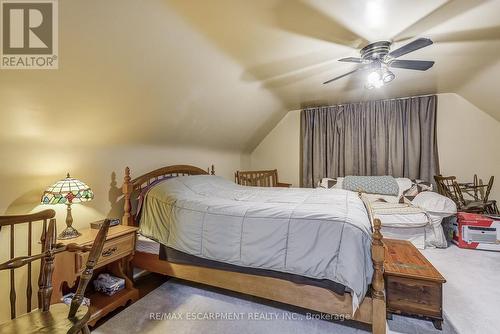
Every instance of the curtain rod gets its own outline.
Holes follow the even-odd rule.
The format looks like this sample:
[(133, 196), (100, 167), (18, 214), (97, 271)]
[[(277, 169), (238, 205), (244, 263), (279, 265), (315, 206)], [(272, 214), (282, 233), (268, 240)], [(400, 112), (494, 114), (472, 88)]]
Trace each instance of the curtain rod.
[(411, 98), (427, 97), (430, 96), (435, 96), (438, 94), (426, 94), (422, 95), (410, 96), (403, 97), (399, 97), (384, 99), (373, 100), (373, 101), (390, 100), (406, 99)]
[(384, 101), (399, 100), (405, 99), (416, 98), (432, 96), (437, 96), (437, 92), (433, 94), (427, 94), (412, 96), (400, 97), (381, 99), (369, 100), (363, 101), (351, 102), (347, 102), (332, 104), (315, 106), (305, 107), (298, 110), (303, 110), (313, 108), (323, 107), (336, 106), (351, 104), (363, 103), (370, 102)]

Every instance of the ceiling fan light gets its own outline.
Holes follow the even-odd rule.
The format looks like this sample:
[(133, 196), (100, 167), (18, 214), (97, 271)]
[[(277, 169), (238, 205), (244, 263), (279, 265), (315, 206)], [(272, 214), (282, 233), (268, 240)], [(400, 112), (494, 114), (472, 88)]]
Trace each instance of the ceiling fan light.
[(384, 84), (383, 76), (383, 72), (379, 69), (372, 71), (367, 77), (367, 83), (366, 88), (368, 89), (379, 88), (383, 86)]
[(376, 83), (382, 80), (380, 73), (377, 71), (372, 71), (367, 77), (367, 81), (369, 85), (375, 86), (375, 82)]
[(374, 82), (373, 86), (376, 88), (379, 88), (383, 86), (384, 85), (384, 81), (382, 80), (377, 80), (379, 81)]
[(394, 81), (395, 75), (395, 74), (389, 70), (385, 71), (385, 72), (383, 76), (383, 81), (384, 83), (388, 83), (392, 81), (393, 79)]

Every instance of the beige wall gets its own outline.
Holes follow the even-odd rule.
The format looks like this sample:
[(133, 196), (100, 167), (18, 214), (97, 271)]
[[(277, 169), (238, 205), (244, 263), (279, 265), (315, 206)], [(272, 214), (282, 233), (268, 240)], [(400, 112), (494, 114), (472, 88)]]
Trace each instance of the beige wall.
[(279, 180), (283, 182), (291, 183), (298, 188), (300, 182), (299, 178), (300, 162), (299, 158), (300, 148), (300, 110), (289, 111), (276, 126), (262, 141), (254, 150), (250, 156), (250, 163), (251, 169), (278, 169)]
[[(476, 107), (459, 95), (455, 94), (439, 94), (438, 101), (438, 117), (437, 122), (438, 144), (441, 172), (445, 175), (455, 175), (461, 180), (472, 180), (474, 173), (487, 180), (490, 175), (495, 175), (496, 183), (491, 197), (500, 200), (500, 151), (497, 146), (500, 141), (500, 122)], [(250, 159), (252, 168), (278, 168), (281, 180), (292, 183), (299, 185), (300, 161), (300, 147), (299, 143), (300, 131), (300, 111), (290, 111), (282, 120), (264, 139), (251, 154)]]
[[(74, 227), (79, 228), (87, 227), (90, 222), (106, 217), (121, 217), (122, 205), (119, 201), (124, 167), (129, 166), (132, 171), (132, 176), (138, 176), (156, 168), (172, 164), (191, 164), (204, 168), (214, 163), (216, 174), (232, 180), (234, 171), (241, 168), (241, 163), (245, 160), (245, 156), (237, 152), (205, 148), (179, 147), (132, 146), (124, 147), (82, 147), (48, 146), (20, 142), (1, 145), (0, 192), (0, 213), (21, 213), (50, 208), (56, 209), (59, 232), (64, 226), (65, 206), (44, 206), (39, 204), (41, 194), (46, 187), (65, 176), (66, 172), (70, 172), (73, 176), (87, 183), (95, 191), (95, 199), (90, 202), (73, 206)], [(19, 304), (17, 308), (19, 312), (24, 312), (25, 308), (26, 270), (22, 269), (16, 271), (16, 278)], [(27, 251), (26, 236), (26, 227), (16, 228), (16, 256), (25, 255)], [(3, 228), (0, 232), (0, 262), (6, 261), (9, 257), (8, 249), (9, 241), (9, 228)], [(9, 296), (8, 272), (4, 271), (0, 273), (0, 295)], [(9, 318), (9, 300), (5, 298), (0, 303), (0, 322)], [(40, 228), (35, 228), (33, 238), (39, 238)], [(33, 286), (36, 287), (37, 273), (33, 279)], [(116, 173), (116, 182), (112, 178), (112, 173)], [(36, 304), (36, 289), (34, 289), (34, 299)]]
[(500, 140), (500, 122), (459, 95), (455, 94), (440, 94), (438, 100), (438, 118), (437, 122), (438, 146), (441, 171), (443, 175), (455, 175), (460, 180), (471, 181), (475, 173), (486, 182), (491, 175), (495, 175), (495, 184), (490, 198), (500, 200), (500, 151), (498, 147)]

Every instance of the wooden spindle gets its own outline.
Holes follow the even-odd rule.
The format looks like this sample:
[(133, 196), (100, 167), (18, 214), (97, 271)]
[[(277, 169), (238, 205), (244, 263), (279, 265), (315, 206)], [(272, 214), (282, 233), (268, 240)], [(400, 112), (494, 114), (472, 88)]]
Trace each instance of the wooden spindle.
[(40, 238), (41, 245), (44, 245), (45, 238), (46, 234), (47, 226), (47, 219), (44, 219), (43, 221), (41, 237)]
[[(10, 292), (9, 299), (10, 297), (11, 315), (11, 319), (17, 318), (16, 317), (16, 301), (15, 280), (15, 276), (14, 269), (10, 269)], [(10, 259), (14, 258), (14, 248), (15, 250), (14, 243), (15, 238), (14, 231), (14, 224), (10, 224)]]
[(124, 214), (122, 220), (122, 224), (130, 226), (133, 226), (133, 218), (131, 213), (131, 209), (132, 207), (130, 198), (133, 190), (133, 186), (131, 182), (130, 172), (130, 168), (126, 167), (125, 171), (124, 182), (122, 188), (122, 192), (124, 195)]
[[(26, 291), (27, 303), (27, 313), (31, 312), (32, 292), (32, 281), (31, 283), (32, 275), (32, 266), (30, 261), (27, 266), (27, 287)], [(28, 256), (32, 256), (32, 223), (30, 220), (28, 223)]]
[(56, 237), (55, 219), (50, 219), (48, 228), (46, 232), (43, 247), (43, 252), (47, 252), (42, 259), (41, 264), (42, 266), (40, 271), (39, 282), (38, 300), (39, 308), (44, 312), (49, 311), (50, 302), (52, 291), (52, 275), (54, 268), (54, 257), (53, 247), (55, 243)]
[[(44, 251), (44, 247), (46, 238), (47, 228), (47, 219), (44, 219), (43, 221), (41, 237), (40, 238), (40, 242), (42, 246), (42, 252)], [(40, 271), (38, 279), (38, 286), (42, 286), (42, 269), (44, 266), (44, 259), (43, 257), (40, 261)], [(41, 300), (39, 294), (38, 299), (38, 308), (42, 308)]]

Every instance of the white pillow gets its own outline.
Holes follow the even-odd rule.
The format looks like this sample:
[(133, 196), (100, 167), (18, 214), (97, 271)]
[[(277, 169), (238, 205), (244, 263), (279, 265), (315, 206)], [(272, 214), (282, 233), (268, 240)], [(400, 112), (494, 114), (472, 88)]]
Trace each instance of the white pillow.
[(453, 215), (457, 212), (456, 204), (450, 199), (437, 193), (429, 191), (425, 191), (416, 195), (414, 199), (412, 200), (412, 204), (423, 209), (428, 212), (434, 215), (445, 217)]
[(401, 197), (405, 191), (411, 188), (413, 183), (412, 183), (411, 179), (407, 178), (396, 178), (396, 182), (398, 183), (399, 189), (398, 197), (401, 198)]
[(334, 188), (339, 189), (343, 189), (343, 183), (344, 177), (338, 177), (336, 178), (337, 182), (334, 187)]

